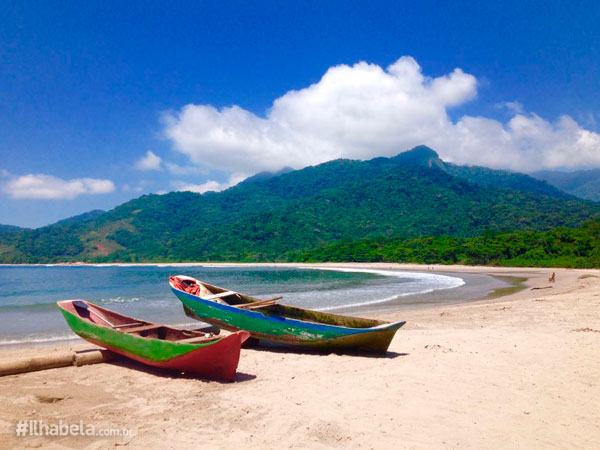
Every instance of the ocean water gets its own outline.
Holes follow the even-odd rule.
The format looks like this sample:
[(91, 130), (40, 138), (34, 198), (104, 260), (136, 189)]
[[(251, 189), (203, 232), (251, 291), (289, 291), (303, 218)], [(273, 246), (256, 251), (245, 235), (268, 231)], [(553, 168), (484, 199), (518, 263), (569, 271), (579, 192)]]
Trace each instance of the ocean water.
[[(503, 286), (503, 282), (487, 276), (438, 274), (429, 272), (410, 272), (387, 270), (262, 268), (237, 267), (163, 266), (29, 266), (25, 267), (3, 266), (0, 270), (0, 345), (58, 343), (75, 338), (55, 304), (60, 299), (84, 299), (127, 315), (156, 322), (191, 328), (197, 327), (199, 323), (185, 316), (180, 303), (170, 290), (168, 279), (169, 275), (185, 274), (218, 286), (262, 298), (282, 295), (285, 303), (312, 309), (358, 315), (371, 312), (392, 310), (438, 303), (462, 301), (485, 295), (490, 291)], [(463, 290), (466, 285), (471, 286), (472, 290)]]

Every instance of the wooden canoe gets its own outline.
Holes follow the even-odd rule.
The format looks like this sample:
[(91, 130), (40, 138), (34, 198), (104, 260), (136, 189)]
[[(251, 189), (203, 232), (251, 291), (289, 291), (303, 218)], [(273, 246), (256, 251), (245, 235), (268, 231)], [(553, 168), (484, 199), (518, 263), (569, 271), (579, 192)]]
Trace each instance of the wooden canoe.
[(350, 350), (379, 353), (386, 352), (397, 330), (404, 325), (404, 321), (392, 323), (370, 319), (339, 315), (299, 308), (274, 302), (281, 297), (266, 301), (208, 284), (186, 276), (179, 275), (169, 279), (172, 290), (181, 302), (187, 315), (231, 331), (248, 330), (253, 338), (299, 347), (332, 350)]
[(201, 375), (210, 378), (234, 380), (240, 356), (241, 344), (249, 337), (249, 333), (242, 331), (222, 337), (199, 331), (183, 330), (132, 318), (82, 300), (64, 300), (57, 303), (69, 326), (80, 337), (101, 347), (154, 367)]

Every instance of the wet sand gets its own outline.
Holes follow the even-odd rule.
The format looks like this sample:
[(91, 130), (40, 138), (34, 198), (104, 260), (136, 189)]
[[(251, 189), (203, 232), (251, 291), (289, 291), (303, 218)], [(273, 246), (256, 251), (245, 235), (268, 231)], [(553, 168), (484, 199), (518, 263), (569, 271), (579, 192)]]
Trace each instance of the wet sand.
[[(527, 278), (525, 289), (504, 296), (466, 303), (375, 314), (371, 316), (391, 320), (407, 320), (407, 325), (398, 331), (386, 357), (307, 353), (261, 347), (243, 350), (235, 383), (223, 383), (173, 375), (126, 361), (89, 366), (61, 368), (0, 378), (0, 434), (5, 448), (189, 448), (256, 448), (531, 449), (600, 448), (600, 410), (597, 405), (600, 394), (600, 270), (524, 269), (448, 266), (435, 266), (435, 272), (463, 272)], [(15, 426), (19, 420), (42, 420), (47, 423), (90, 424), (99, 429), (131, 429), (135, 436), (32, 436), (16, 437)], [(60, 348), (16, 349), (0, 352), (1, 362), (20, 356), (64, 351)], [(361, 264), (347, 266), (386, 269), (428, 270), (420, 265)], [(548, 276), (556, 271), (556, 283), (549, 283)], [(90, 348), (87, 343), (76, 348)]]

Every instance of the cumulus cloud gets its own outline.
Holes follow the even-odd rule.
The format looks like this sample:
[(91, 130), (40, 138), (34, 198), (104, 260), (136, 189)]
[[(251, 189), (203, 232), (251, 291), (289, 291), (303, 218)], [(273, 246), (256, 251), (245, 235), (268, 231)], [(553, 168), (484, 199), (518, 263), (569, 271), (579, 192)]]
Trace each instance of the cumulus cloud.
[(221, 187), (221, 184), (213, 180), (211, 180), (201, 184), (193, 184), (177, 183), (178, 187), (177, 190), (183, 192), (189, 192), (200, 193), (200, 194), (211, 191), (218, 192), (225, 189)]
[(115, 190), (115, 186), (112, 181), (103, 179), (83, 178), (79, 179), (65, 180), (50, 175), (38, 174), (30, 174), (12, 178), (3, 185), (3, 191), (14, 199), (72, 199), (80, 195), (87, 194), (93, 195), (110, 193)]
[(505, 109), (514, 114), (521, 114), (525, 112), (525, 110), (523, 106), (520, 102), (516, 101), (511, 101), (513, 102), (506, 102), (498, 103), (494, 106), (499, 109)]
[(286, 166), (298, 168), (338, 158), (368, 159), (377, 156), (391, 156), (419, 144), (428, 145), (439, 151), (442, 158), (462, 164), (475, 164), (521, 171), (564, 166), (600, 165), (600, 135), (584, 129), (567, 115), (552, 123), (532, 113), (525, 113), (521, 104), (515, 101), (503, 104), (513, 116), (507, 123), (484, 117), (463, 116), (455, 122), (447, 115), (450, 109), (476, 98), (478, 82), (476, 78), (458, 68), (448, 74), (435, 78), (424, 75), (418, 63), (411, 57), (405, 56), (386, 68), (363, 62), (351, 66), (341, 65), (330, 68), (319, 82), (300, 90), (291, 91), (276, 99), (264, 118), (235, 105), (219, 109), (209, 105), (186, 105), (179, 111), (165, 115), (165, 134), (172, 141), (174, 149), (188, 156), (194, 164), (213, 169), (250, 172), (281, 169)]
[(202, 184), (198, 184), (179, 182), (175, 182), (174, 185), (177, 191), (188, 191), (202, 194), (210, 191), (219, 192), (237, 184), (246, 178), (247, 178), (247, 175), (239, 173), (233, 173), (227, 181), (222, 183), (214, 180), (210, 180)]
[(146, 154), (135, 163), (135, 167), (140, 170), (146, 171), (153, 170), (162, 170), (162, 159), (151, 151), (147, 151)]
[(556, 122), (552, 123), (534, 114), (515, 114), (506, 125), (492, 119), (465, 116), (458, 121), (447, 142), (435, 141), (439, 147), (447, 149), (448, 159), (461, 163), (511, 169), (517, 171), (531, 171), (546, 168), (600, 166), (600, 134), (584, 129), (570, 117), (566, 115), (561, 116)]

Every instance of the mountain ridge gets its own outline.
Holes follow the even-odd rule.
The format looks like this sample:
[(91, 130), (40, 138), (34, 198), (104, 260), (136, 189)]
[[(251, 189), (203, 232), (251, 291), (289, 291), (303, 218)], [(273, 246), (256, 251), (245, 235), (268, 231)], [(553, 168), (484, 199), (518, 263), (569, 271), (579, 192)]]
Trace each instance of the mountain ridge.
[(0, 224), (0, 235), (1, 233), (14, 232), (21, 231), (27, 229), (27, 228), (11, 225)]
[(72, 223), (80, 222), (94, 219), (106, 213), (106, 211), (97, 209), (63, 219), (62, 219), (51, 225), (66, 225)]
[[(340, 159), (234, 186), (222, 192), (200, 194), (181, 192), (159, 195), (151, 194), (134, 199), (90, 220), (59, 224), (0, 237), (0, 262), (44, 262), (78, 260), (102, 262), (173, 261), (262, 261), (285, 260), (288, 253), (329, 244), (345, 239), (378, 236), (396, 236), (415, 237), (431, 235), (474, 236), (486, 231), (545, 230), (558, 226), (577, 226), (599, 215), (600, 206), (576, 199), (530, 177), (513, 177), (514, 174), (497, 171), (489, 174), (486, 181), (494, 175), (500, 187), (476, 183), (467, 177), (477, 180), (477, 169), (452, 166), (442, 161), (434, 151), (424, 146), (391, 158), (377, 158), (366, 161)], [(549, 193), (528, 192), (525, 188)], [(520, 189), (510, 188), (511, 182)]]
[(562, 190), (580, 198), (598, 202), (600, 202), (600, 169), (588, 169), (584, 170), (579, 170), (568, 172), (553, 170), (549, 170), (533, 172), (530, 175), (535, 178), (542, 180)]

